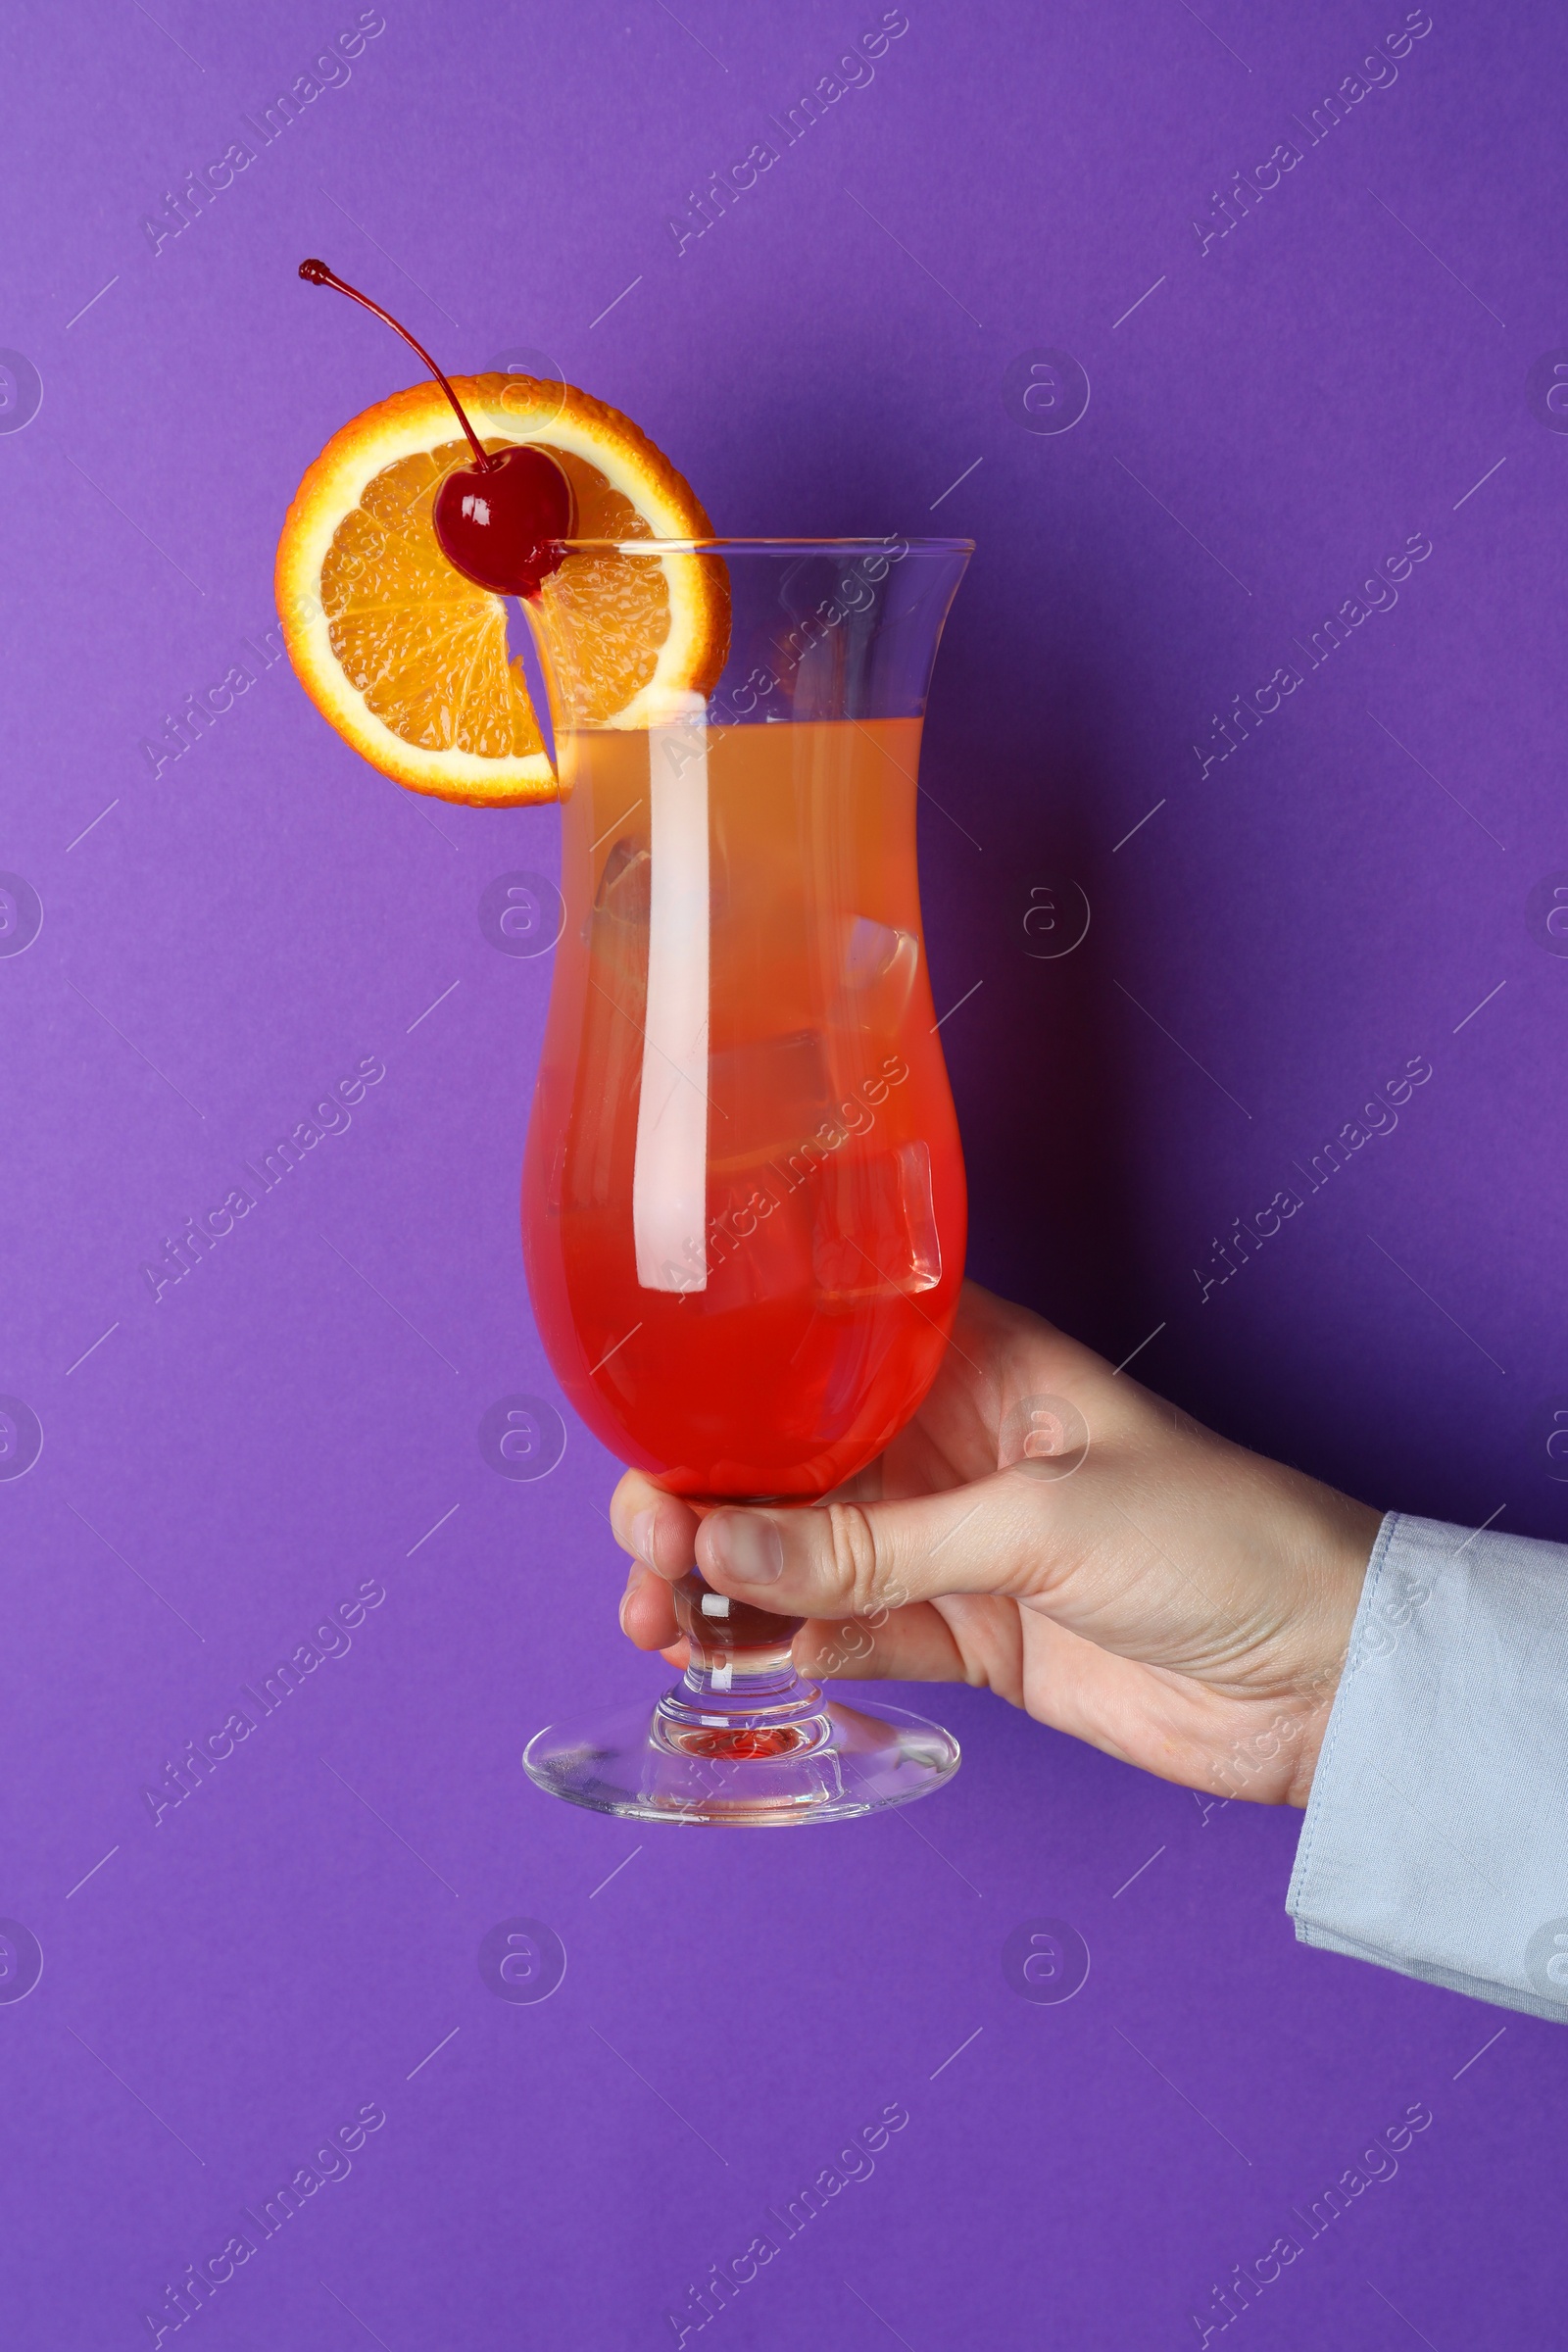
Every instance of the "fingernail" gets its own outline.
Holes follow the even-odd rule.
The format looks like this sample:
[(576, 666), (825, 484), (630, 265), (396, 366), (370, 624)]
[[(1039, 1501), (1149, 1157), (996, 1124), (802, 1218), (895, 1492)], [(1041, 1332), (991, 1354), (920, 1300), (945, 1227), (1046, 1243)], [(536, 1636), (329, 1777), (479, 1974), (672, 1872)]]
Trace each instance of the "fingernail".
[(653, 1535), (655, 1516), (655, 1508), (649, 1506), (635, 1515), (630, 1525), (629, 1534), (631, 1547), (636, 1556), (653, 1566)]
[(783, 1572), (783, 1548), (780, 1531), (772, 1520), (758, 1513), (739, 1510), (723, 1510), (710, 1515), (706, 1529), (714, 1566), (735, 1581), (758, 1584), (775, 1582)]
[(626, 1633), (626, 1614), (629, 1603), (641, 1587), (647, 1572), (638, 1568), (634, 1568), (620, 1602), (618, 1614), (621, 1632)]

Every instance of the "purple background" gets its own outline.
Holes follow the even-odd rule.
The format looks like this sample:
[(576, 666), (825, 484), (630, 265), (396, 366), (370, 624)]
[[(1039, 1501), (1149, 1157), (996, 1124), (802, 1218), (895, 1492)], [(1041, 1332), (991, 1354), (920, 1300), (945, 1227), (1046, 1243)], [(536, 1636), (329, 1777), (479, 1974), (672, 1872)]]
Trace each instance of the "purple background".
[[(1256, 2347), (1550, 2341), (1561, 2311), (1561, 2032), (1296, 1945), (1282, 1905), (1297, 1817), (1198, 1802), (966, 1692), (932, 1692), (967, 1760), (938, 1803), (797, 1839), (675, 1836), (552, 1808), (518, 1770), (523, 1738), (572, 1697), (651, 1692), (661, 1671), (618, 1642), (611, 1461), (577, 1425), (552, 1477), (510, 1483), (480, 1456), (477, 1423), (509, 1392), (557, 1396), (524, 1298), (514, 1203), (549, 962), (497, 954), (475, 912), (495, 875), (553, 862), (554, 812), (470, 813), (402, 795), (332, 740), (281, 662), (157, 777), (139, 746), (270, 625), (270, 560), (287, 497), (328, 432), (410, 374), (378, 325), (294, 281), (310, 251), (369, 286), (461, 369), (525, 344), (642, 422), (732, 531), (966, 530), (980, 542), (938, 669), (921, 826), (931, 953), (948, 1044), (972, 1175), (973, 1271), (1120, 1358), (1184, 1406), (1383, 1505), (1568, 1535), (1547, 1440), (1562, 1390), (1564, 960), (1527, 902), (1568, 859), (1561, 797), (1563, 439), (1529, 371), (1568, 340), (1562, 268), (1564, 18), (1434, 0), (1434, 29), (1315, 145), (1298, 122), (1405, 14), (1396, 0), (963, 6), (919, 0), (877, 67), (683, 254), (665, 227), (881, 11), (720, 0), (493, 10), (397, 0), (354, 66), (157, 253), (142, 225), (356, 15), (318, 0), (237, 15), (167, 0), (9, 19), (1, 36), (8, 268), (0, 338), (40, 371), (42, 410), (0, 442), (8, 694), (0, 859), (42, 897), (42, 934), (0, 966), (5, 1086), (1, 1380), (43, 1423), (37, 1467), (0, 1489), (1, 1904), (44, 1948), (37, 1990), (0, 2013), (6, 2340), (31, 2348), (149, 2342), (141, 2315), (366, 2101), (388, 2123), (191, 2323), (213, 2349), (671, 2344), (665, 2313), (894, 2099), (909, 2126), (713, 2323), (704, 2340), (769, 2348), (1191, 2344), (1190, 2314), (1414, 2100), (1436, 2124), (1236, 2325)], [(156, 1305), (137, 1268), (365, 1054), (388, 1072), (337, 1135)], [(188, 1801), (154, 1824), (139, 1791), (368, 1577), (386, 1602)], [(1206, 1298), (1194, 1271), (1412, 1055), (1435, 1070), (1399, 1117)], [(1007, 1934), (1040, 1915), (1072, 1922), (1094, 1964), (1070, 2004), (1020, 2000), (1000, 1965)], [(475, 1965), (481, 1936), (518, 1914), (554, 1928), (569, 1967), (543, 2006), (496, 1999)], [(1045, 347), (1072, 354), (1093, 396), (1070, 432), (1025, 430), (1008, 368)], [(1315, 670), (1294, 649), (1412, 533), (1434, 553)], [(1200, 775), (1213, 712), (1294, 661), (1304, 682), (1232, 758)], [(1302, 158), (1228, 235), (1199, 250), (1214, 188), (1294, 138)], [(1089, 899), (1089, 938), (1052, 961), (1048, 915)]]

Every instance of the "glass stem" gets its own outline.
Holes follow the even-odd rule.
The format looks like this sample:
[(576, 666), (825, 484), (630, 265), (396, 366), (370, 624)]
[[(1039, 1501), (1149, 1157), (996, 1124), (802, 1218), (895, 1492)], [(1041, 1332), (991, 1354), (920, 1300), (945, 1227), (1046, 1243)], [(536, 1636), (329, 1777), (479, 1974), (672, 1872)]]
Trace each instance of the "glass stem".
[(717, 1593), (694, 1571), (673, 1587), (677, 1623), (690, 1643), (690, 1660), (682, 1680), (661, 1704), (672, 1719), (688, 1723), (780, 1723), (813, 1711), (821, 1700), (818, 1687), (801, 1677), (793, 1661), (792, 1642), (804, 1619), (774, 1614)]

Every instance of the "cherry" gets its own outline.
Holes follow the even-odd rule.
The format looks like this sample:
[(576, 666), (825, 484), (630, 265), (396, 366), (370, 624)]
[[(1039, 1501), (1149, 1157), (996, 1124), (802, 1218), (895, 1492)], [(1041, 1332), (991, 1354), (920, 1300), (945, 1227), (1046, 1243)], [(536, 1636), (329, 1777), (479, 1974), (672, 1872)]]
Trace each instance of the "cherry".
[(558, 543), (571, 535), (575, 510), (569, 483), (562, 468), (540, 448), (518, 445), (485, 456), (480, 466), (456, 468), (444, 478), (434, 503), (433, 519), (436, 536), (453, 565), (477, 584), (500, 593), (537, 597), (542, 580), (560, 566), (565, 550)]
[(422, 345), (385, 310), (318, 260), (309, 258), (300, 265), (300, 275), (310, 283), (329, 285), (373, 312), (411, 346), (444, 389), (474, 454), (474, 465), (453, 469), (441, 482), (433, 507), (433, 528), (445, 556), (463, 575), (492, 592), (537, 598), (542, 581), (562, 564), (576, 516), (572, 490), (563, 468), (542, 449), (526, 443), (486, 453), (449, 381)]

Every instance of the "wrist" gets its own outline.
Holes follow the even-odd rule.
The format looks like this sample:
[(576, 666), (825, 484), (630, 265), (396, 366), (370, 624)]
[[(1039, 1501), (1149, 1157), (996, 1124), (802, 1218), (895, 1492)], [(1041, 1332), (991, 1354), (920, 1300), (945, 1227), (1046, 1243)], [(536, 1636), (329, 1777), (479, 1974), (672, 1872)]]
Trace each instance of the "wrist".
[(1344, 1669), (1371, 1557), (1382, 1521), (1382, 1513), (1326, 1489), (1320, 1552), (1314, 1572), (1316, 1632), (1315, 1660), (1305, 1667), (1298, 1686), (1299, 1733), (1284, 1801), (1300, 1809), (1307, 1803)]
[(1303, 1811), (1309, 1798), (1338, 1686), (1340, 1672), (1336, 1669), (1332, 1685), (1299, 1720), (1299, 1735), (1282, 1802)]

